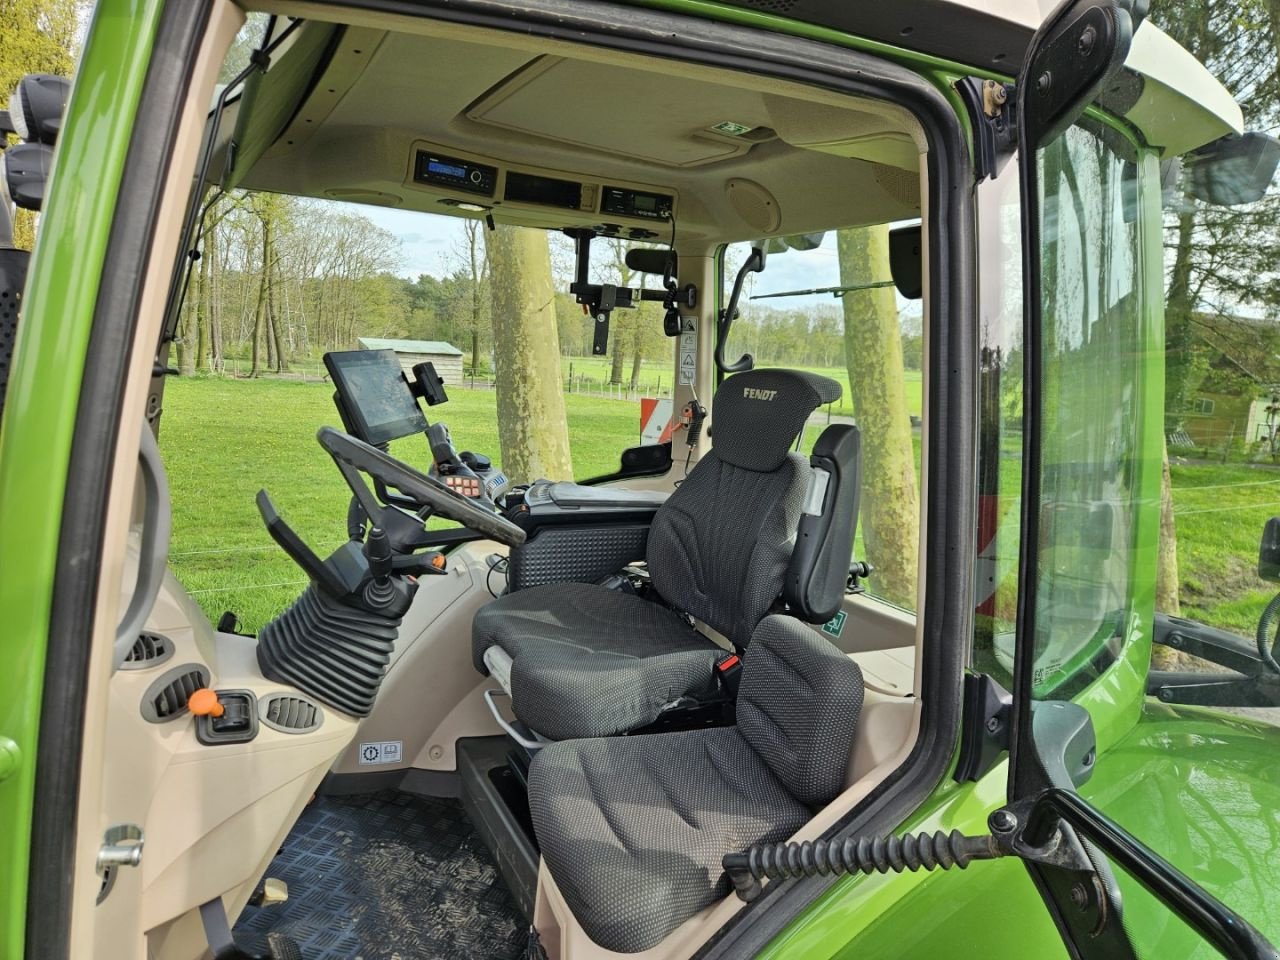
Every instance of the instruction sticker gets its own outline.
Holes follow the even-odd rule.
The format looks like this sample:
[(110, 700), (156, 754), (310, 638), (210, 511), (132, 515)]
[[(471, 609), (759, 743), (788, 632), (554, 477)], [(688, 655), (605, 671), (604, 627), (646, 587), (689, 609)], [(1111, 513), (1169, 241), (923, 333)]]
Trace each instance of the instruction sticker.
[(388, 764), (401, 762), (403, 755), (403, 748), (402, 741), (364, 742), (359, 745), (358, 762), (362, 765)]
[(822, 626), (822, 632), (834, 638), (838, 638), (841, 635), (847, 614), (843, 611), (838, 611), (831, 619)]
[(688, 385), (694, 382), (696, 367), (697, 342), (696, 331), (687, 331), (680, 334), (679, 351), (679, 375), (678, 384), (683, 385)]

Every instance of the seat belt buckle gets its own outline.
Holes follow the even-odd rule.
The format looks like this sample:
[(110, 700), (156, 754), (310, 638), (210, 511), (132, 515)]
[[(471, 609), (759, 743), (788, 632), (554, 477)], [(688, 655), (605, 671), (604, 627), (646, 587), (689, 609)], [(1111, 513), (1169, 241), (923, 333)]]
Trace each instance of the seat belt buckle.
[(742, 660), (738, 654), (728, 654), (715, 661), (715, 673), (722, 687), (732, 700), (736, 700), (742, 672)]

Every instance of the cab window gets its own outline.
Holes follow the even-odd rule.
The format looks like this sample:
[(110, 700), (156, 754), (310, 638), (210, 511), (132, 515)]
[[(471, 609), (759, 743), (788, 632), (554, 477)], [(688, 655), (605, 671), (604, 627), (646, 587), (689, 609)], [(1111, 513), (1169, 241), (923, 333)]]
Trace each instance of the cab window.
[[(857, 423), (862, 435), (862, 482), (858, 525), (851, 558), (870, 563), (874, 570), (865, 585), (869, 594), (908, 610), (915, 611), (920, 520), (920, 480), (923, 390), (922, 301), (905, 299), (896, 291), (889, 268), (889, 223), (771, 240), (767, 242), (765, 270), (747, 274), (736, 318), (722, 351), (729, 364), (750, 353), (757, 367), (791, 367), (818, 372), (841, 383), (842, 398), (818, 411), (801, 437), (798, 449), (807, 454), (828, 423)], [(751, 252), (752, 243), (727, 245), (722, 254), (723, 308), (738, 271)]]
[[(1139, 228), (1133, 213), (1133, 152), (1098, 127), (1077, 126), (1040, 152), (1043, 293), (1040, 539), (1034, 560), (1038, 573), (1034, 682), (1034, 696), (1066, 700), (1115, 662), (1133, 627), (1132, 610), (1150, 583), (1136, 519), (1140, 505), (1159, 481), (1160, 461), (1141, 445), (1143, 420), (1151, 411), (1144, 375), (1153, 350), (1151, 318), (1143, 294)], [(979, 551), (975, 659), (980, 666), (1010, 681), (1016, 609), (1022, 443), (1022, 386), (1021, 291), (1013, 274), (985, 278), (985, 288), (1001, 306), (983, 332), (979, 490)], [(1016, 189), (1007, 186), (999, 227), (1001, 252), (1015, 265), (1020, 255)]]

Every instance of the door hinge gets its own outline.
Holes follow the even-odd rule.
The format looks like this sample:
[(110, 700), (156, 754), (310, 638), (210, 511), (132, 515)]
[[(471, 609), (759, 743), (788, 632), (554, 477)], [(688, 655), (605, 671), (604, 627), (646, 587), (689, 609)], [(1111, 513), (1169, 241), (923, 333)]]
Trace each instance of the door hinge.
[(1009, 736), (1012, 696), (987, 674), (966, 674), (964, 680), (960, 752), (953, 778), (958, 782), (976, 781), (994, 767), (1003, 753), (1010, 749)]
[(980, 183), (989, 178), (996, 178), (1000, 169), (1015, 152), (1017, 147), (1014, 86), (993, 80), (974, 77), (966, 77), (956, 82), (955, 87), (966, 107), (972, 123), (974, 151), (974, 181)]

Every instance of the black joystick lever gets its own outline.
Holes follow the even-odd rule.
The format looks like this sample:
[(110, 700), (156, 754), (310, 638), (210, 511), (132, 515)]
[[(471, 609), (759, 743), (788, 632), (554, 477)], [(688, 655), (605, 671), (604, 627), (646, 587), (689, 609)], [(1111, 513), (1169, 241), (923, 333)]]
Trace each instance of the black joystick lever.
[(369, 531), (364, 547), (365, 556), (368, 563), (369, 573), (372, 578), (379, 581), (387, 579), (393, 570), (393, 561), (390, 541), (385, 531), (380, 526), (372, 526)]

